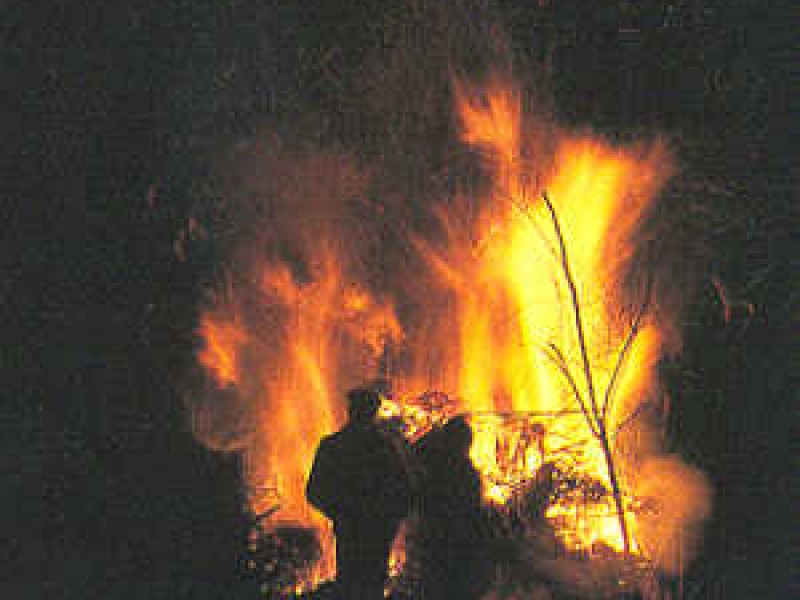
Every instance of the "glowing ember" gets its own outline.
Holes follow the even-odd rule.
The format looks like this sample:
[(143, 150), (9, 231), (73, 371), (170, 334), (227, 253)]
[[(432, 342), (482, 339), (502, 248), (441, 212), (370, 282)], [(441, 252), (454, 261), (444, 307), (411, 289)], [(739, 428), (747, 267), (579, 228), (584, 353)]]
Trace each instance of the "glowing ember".
[[(459, 411), (467, 413), (474, 432), (471, 458), (482, 475), (486, 501), (503, 506), (544, 467), (570, 470), (571, 480), (587, 482), (585, 486), (561, 491), (544, 515), (568, 548), (588, 550), (625, 547), (618, 508), (623, 507), (632, 552), (670, 553), (646, 535), (674, 538), (683, 513), (678, 509), (669, 535), (655, 526), (639, 528), (632, 490), (653, 490), (655, 486), (637, 478), (639, 465), (656, 447), (653, 428), (638, 422), (639, 409), (656, 393), (655, 365), (663, 343), (657, 323), (646, 312), (645, 298), (629, 299), (617, 285), (618, 274), (634, 250), (631, 240), (638, 223), (669, 173), (668, 160), (658, 144), (642, 149), (618, 149), (591, 137), (561, 135), (555, 140), (526, 139), (520, 96), (512, 86), (495, 85), (477, 92), (457, 85), (457, 107), (464, 143), (483, 152), (494, 183), (470, 217), (454, 202), (435, 208), (445, 238), (435, 241), (408, 233), (425, 269), (396, 276), (427, 281), (424, 294), (388, 300), (377, 295), (359, 276), (359, 262), (334, 227), (302, 246), (302, 265), (274, 260), (257, 266), (257, 291), (204, 315), (199, 329), (205, 345), (197, 358), (221, 388), (232, 384), (252, 416), (254, 431), (243, 444), (245, 471), (254, 513), (274, 512), (269, 523), (306, 525), (319, 531), (324, 558), (306, 580), (309, 585), (332, 574), (331, 534), (324, 519), (304, 502), (303, 490), (318, 439), (342, 425), (344, 389), (387, 372), (387, 355), (395, 352), (412, 357), (390, 372), (394, 393), (383, 402), (382, 416), (401, 418), (405, 434), (411, 441)], [(620, 319), (620, 307), (642, 303), (639, 319)], [(434, 298), (444, 301), (448, 310), (428, 314)], [(392, 308), (400, 301), (410, 308), (401, 320)]]

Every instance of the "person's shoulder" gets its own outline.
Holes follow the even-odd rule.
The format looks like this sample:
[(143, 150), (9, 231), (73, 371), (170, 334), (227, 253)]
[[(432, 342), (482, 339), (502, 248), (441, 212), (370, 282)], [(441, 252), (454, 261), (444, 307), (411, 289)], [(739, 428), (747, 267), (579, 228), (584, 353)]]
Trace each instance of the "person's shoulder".
[(354, 427), (346, 425), (346, 426), (321, 438), (319, 445), (320, 447), (333, 448), (350, 445), (354, 439), (362, 437), (364, 432), (359, 431)]
[(320, 445), (331, 445), (335, 444), (340, 441), (343, 437), (347, 437), (347, 429), (346, 427), (323, 436), (320, 441)]
[(383, 433), (376, 426), (364, 426), (351, 424), (332, 435), (328, 445), (332, 447), (340, 448), (344, 451), (351, 451), (358, 452), (369, 451), (367, 452), (377, 451), (388, 443)]
[(320, 440), (317, 447), (319, 452), (328, 452), (336, 448), (341, 445), (341, 431), (337, 431), (323, 436)]

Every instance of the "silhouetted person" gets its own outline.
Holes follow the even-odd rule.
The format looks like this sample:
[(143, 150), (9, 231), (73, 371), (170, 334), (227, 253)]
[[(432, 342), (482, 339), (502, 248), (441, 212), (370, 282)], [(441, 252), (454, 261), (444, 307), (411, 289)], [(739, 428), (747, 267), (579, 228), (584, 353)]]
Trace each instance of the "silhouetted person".
[(466, 600), (482, 597), (491, 576), (490, 540), (488, 522), (482, 501), (480, 476), (468, 456), (473, 434), (465, 419), (459, 416), (452, 419), (440, 429), (436, 429), (421, 439), (415, 447), (423, 472), (419, 495), (420, 530), (419, 535), (422, 554), (420, 561), (425, 597), (435, 600)]
[(383, 590), (390, 550), (399, 525), (408, 511), (411, 496), (409, 479), (402, 458), (375, 422), (380, 400), (376, 392), (368, 389), (355, 389), (348, 393), (349, 423), (339, 431), (322, 439), (316, 453), (305, 493), (309, 502), (332, 520), (336, 543), (337, 586), (342, 600), (378, 600), (383, 598)]

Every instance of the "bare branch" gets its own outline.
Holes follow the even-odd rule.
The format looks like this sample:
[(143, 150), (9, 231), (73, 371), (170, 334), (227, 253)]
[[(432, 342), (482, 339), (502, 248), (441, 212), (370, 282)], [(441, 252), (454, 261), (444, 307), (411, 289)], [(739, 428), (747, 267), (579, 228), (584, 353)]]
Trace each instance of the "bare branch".
[[(626, 555), (630, 550), (630, 535), (627, 526), (623, 498), (612, 452), (605, 416), (605, 410), (601, 411), (598, 405), (594, 387), (593, 376), (582, 321), (581, 308), (575, 283), (569, 263), (564, 237), (553, 205), (546, 193), (542, 193), (542, 198), (550, 214), (560, 249), (561, 261), (561, 267), (570, 292), (577, 334), (592, 415), (594, 419), (590, 417), (588, 408), (583, 401), (581, 405), (588, 425), (601, 444), (605, 459), (620, 526), (624, 549)], [(563, 373), (566, 367), (566, 363), (557, 348), (551, 345), (551, 350), (556, 351), (561, 360), (563, 367), (557, 362)], [(577, 390), (572, 380), (573, 389)]]
[(645, 403), (642, 403), (632, 412), (616, 427), (611, 435), (614, 439), (621, 431), (627, 427), (637, 419), (641, 414), (646, 407)]
[(638, 334), (643, 318), (649, 306), (651, 297), (652, 287), (652, 274), (648, 274), (645, 295), (624, 342), (617, 357), (614, 368), (605, 393), (602, 406), (602, 420), (606, 420), (611, 398), (614, 391), (623, 365), (629, 353), (633, 343)]
[(572, 410), (549, 411), (520, 411), (516, 410), (504, 411), (489, 410), (481, 411), (470, 411), (462, 413), (469, 416), (473, 416), (477, 417), (486, 416), (517, 419), (528, 418), (556, 418), (574, 416), (582, 414), (582, 411)]
[(600, 426), (601, 416), (597, 403), (592, 373), (582, 320), (581, 309), (577, 290), (569, 263), (565, 242), (558, 218), (553, 205), (546, 192), (541, 195), (550, 214), (560, 249), (561, 265), (570, 293), (574, 315), (576, 329), (590, 404), (596, 420)]
[(551, 242), (545, 234), (542, 228), (533, 216), (530, 205), (528, 203), (516, 202), (512, 200), (512, 206), (520, 213), (525, 215), (529, 220), (531, 225), (539, 236), (547, 249), (549, 254), (556, 260), (559, 260), (559, 251)]
[(550, 352), (546, 352), (546, 356), (555, 364), (566, 380), (569, 385), (593, 435), (599, 438), (600, 432), (595, 423), (571, 373), (561, 350), (553, 343), (549, 343), (544, 347)]

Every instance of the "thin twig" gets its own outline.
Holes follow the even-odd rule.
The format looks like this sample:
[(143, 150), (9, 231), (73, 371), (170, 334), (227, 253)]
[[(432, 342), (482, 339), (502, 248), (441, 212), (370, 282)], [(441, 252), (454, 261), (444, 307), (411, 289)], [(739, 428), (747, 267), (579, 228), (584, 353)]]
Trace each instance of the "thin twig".
[(594, 420), (589, 417), (588, 408), (581, 403), (588, 425), (601, 444), (605, 459), (613, 496), (616, 506), (624, 550), (627, 555), (630, 551), (630, 537), (627, 525), (623, 500), (612, 452), (606, 423), (596, 399), (592, 372), (583, 327), (581, 309), (576, 286), (572, 274), (568, 259), (564, 237), (553, 205), (546, 193), (542, 193), (542, 197), (551, 217), (561, 253), (561, 266), (570, 292), (575, 320), (575, 324), (587, 387), (588, 394)]
[(582, 320), (581, 309), (577, 290), (569, 263), (565, 242), (559, 221), (552, 203), (546, 192), (542, 194), (542, 198), (551, 216), (560, 251), (562, 269), (569, 289), (573, 308), (576, 329), (583, 366), (584, 375), (586, 380), (588, 394), (593, 414), (598, 422), (600, 421), (600, 412), (597, 403), (591, 367), (587, 348)]
[(574, 416), (582, 414), (582, 411), (572, 410), (566, 410), (556, 411), (521, 411), (517, 410), (507, 411), (495, 411), (491, 410), (483, 411), (471, 411), (463, 413), (468, 416), (480, 417), (482, 416), (507, 418), (511, 419), (534, 418), (556, 418)]
[(589, 426), (592, 433), (595, 437), (599, 437), (600, 433), (596, 426), (594, 421), (571, 373), (566, 362), (562, 352), (554, 343), (549, 343), (545, 348), (550, 351), (546, 355), (558, 368), (570, 386), (578, 404)]
[(645, 403), (642, 403), (633, 411), (616, 427), (611, 435), (615, 438), (621, 431), (629, 425), (636, 420), (643, 411), (645, 407)]
[(604, 421), (606, 420), (611, 398), (616, 386), (621, 368), (627, 357), (634, 341), (637, 336), (644, 316), (650, 303), (652, 284), (652, 276), (648, 274), (645, 296), (641, 304), (617, 358), (610, 380), (605, 393), (602, 408), (602, 417)]

